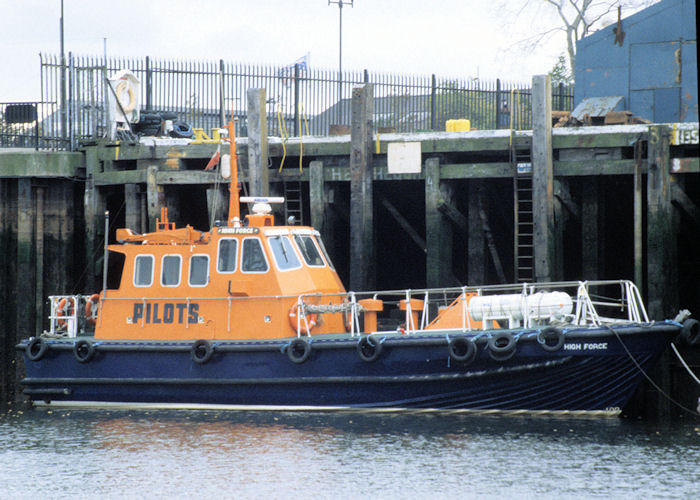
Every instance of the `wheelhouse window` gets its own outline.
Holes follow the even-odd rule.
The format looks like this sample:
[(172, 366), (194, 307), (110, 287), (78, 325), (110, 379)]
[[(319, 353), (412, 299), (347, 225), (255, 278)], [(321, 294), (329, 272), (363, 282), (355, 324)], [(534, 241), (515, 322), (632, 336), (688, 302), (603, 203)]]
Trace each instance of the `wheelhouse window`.
[(317, 233), (317, 241), (325, 259), (331, 269), (335, 269), (330, 258), (323, 242), (321, 238), (320, 238)]
[(301, 267), (301, 263), (293, 248), (292, 244), (288, 236), (278, 235), (280, 236), (272, 236), (268, 237), (268, 242), (278, 268), (283, 271), (294, 269)]
[(161, 286), (177, 286), (180, 284), (181, 256), (177, 255), (167, 255), (163, 257), (161, 275)]
[(307, 265), (315, 267), (321, 267), (325, 265), (319, 251), (310, 235), (294, 234), (294, 240), (299, 250)]
[(257, 238), (245, 238), (242, 243), (241, 267), (243, 272), (254, 273), (263, 273), (268, 271), (269, 266), (262, 247), (261, 241)]
[(134, 286), (141, 287), (147, 287), (152, 285), (153, 277), (154, 257), (151, 255), (139, 255), (135, 257), (134, 272)]
[(209, 257), (206, 255), (194, 255), (190, 257), (189, 274), (189, 286), (204, 286), (208, 284), (209, 274)]
[(223, 238), (219, 241), (217, 265), (217, 271), (220, 273), (232, 273), (236, 270), (237, 260), (237, 252), (238, 240), (234, 238)]

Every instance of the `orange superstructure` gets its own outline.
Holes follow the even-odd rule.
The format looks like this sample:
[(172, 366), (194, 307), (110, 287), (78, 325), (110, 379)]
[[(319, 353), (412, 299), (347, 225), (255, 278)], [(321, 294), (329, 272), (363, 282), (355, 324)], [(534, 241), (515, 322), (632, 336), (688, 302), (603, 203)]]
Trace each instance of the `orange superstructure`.
[[(308, 227), (253, 225), (270, 219), (259, 216), (249, 216), (250, 225), (238, 227), (216, 227), (206, 233), (196, 231), (191, 228), (161, 230), (143, 236), (120, 230), (117, 235), (124, 243), (109, 246), (110, 251), (123, 255), (124, 260), (119, 288), (103, 291), (100, 312), (95, 331), (95, 338), (212, 339), (246, 339), (284, 337), (296, 335), (289, 318), (300, 298), (306, 303), (318, 304), (320, 300), (315, 294), (338, 294), (325, 299), (326, 303), (341, 303), (345, 291), (324, 249), (316, 231)], [(315, 333), (344, 331), (342, 314), (322, 314), (310, 329)], [(302, 331), (310, 327), (302, 324)]]
[[(177, 229), (167, 218), (167, 210), (163, 209), (155, 233), (137, 234), (128, 229), (118, 229), (116, 235), (119, 245), (108, 245), (112, 261), (123, 261), (118, 288), (104, 290), (100, 297), (100, 309), (95, 328), (95, 337), (103, 339), (256, 339), (290, 337), (299, 334), (341, 332), (345, 330), (343, 314), (333, 308), (341, 304), (346, 294), (317, 232), (311, 227), (275, 226), (269, 203), (283, 201), (276, 198), (252, 198), (239, 200), (255, 204), (243, 222), (239, 220), (235, 151), (232, 146), (231, 207), (227, 223), (214, 227), (208, 232), (198, 231), (189, 226)], [(304, 306), (310, 304), (327, 310), (308, 314)]]

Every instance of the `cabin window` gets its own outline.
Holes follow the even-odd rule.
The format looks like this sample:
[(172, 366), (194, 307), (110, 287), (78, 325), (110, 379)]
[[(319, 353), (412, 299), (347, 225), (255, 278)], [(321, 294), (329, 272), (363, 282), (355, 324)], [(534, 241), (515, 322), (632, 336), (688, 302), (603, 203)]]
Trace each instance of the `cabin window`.
[(206, 255), (194, 255), (190, 257), (189, 276), (189, 282), (190, 286), (204, 286), (208, 284), (209, 274), (209, 257)]
[(267, 239), (278, 268), (283, 271), (301, 267), (301, 263), (293, 248), (292, 244), (288, 236), (272, 236)]
[(134, 286), (143, 287), (151, 286), (153, 281), (153, 277), (154, 257), (151, 255), (139, 255), (135, 257), (134, 276)]
[(262, 246), (261, 241), (257, 238), (244, 238), (242, 244), (242, 272), (259, 273), (267, 272), (269, 268)]
[(163, 257), (161, 275), (161, 286), (178, 286), (180, 283), (181, 257), (180, 255), (167, 255)]
[(335, 269), (330, 258), (323, 242), (321, 238), (317, 236), (317, 241), (319, 245), (325, 259), (331, 269), (335, 270)]
[(307, 265), (317, 267), (323, 267), (324, 262), (311, 236), (309, 235), (298, 235), (294, 235), (294, 240), (299, 250)]
[(113, 251), (109, 251), (108, 258), (107, 289), (118, 289), (120, 288), (126, 257), (123, 253)]
[(220, 273), (233, 273), (236, 269), (236, 264), (238, 240), (234, 238), (224, 238), (220, 240), (219, 239), (217, 266), (217, 271)]

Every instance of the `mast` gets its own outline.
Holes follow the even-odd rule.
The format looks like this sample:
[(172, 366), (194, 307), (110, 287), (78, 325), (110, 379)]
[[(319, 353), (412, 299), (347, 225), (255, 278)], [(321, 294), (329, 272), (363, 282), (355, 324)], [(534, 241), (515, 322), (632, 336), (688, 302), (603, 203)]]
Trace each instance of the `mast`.
[(229, 190), (230, 190), (228, 227), (238, 227), (240, 224), (240, 211), (237, 162), (234, 124), (232, 120), (228, 124), (228, 131), (230, 147), (230, 167), (231, 169)]

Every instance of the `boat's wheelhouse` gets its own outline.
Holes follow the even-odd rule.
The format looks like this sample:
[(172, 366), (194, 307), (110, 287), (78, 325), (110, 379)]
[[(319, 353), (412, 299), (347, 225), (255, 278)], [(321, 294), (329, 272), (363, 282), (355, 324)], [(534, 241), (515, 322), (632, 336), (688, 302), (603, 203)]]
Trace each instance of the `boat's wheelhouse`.
[[(317, 231), (307, 227), (260, 225), (251, 224), (270, 221), (271, 217), (258, 220), (250, 216), (248, 226), (232, 227), (227, 226), (215, 227), (208, 233), (200, 233), (189, 228), (183, 238), (183, 229), (169, 228), (144, 235), (123, 231), (117, 235), (123, 244), (110, 246), (109, 250), (123, 255), (123, 267), (118, 288), (106, 290), (101, 298), (101, 309), (95, 330), (96, 338), (144, 339), (212, 339), (271, 338), (297, 335), (296, 308), (300, 299), (308, 304), (328, 305), (342, 303), (345, 292)], [(329, 313), (309, 326), (301, 325), (315, 333), (343, 331), (343, 315)], [(324, 304), (316, 294), (324, 294)]]

